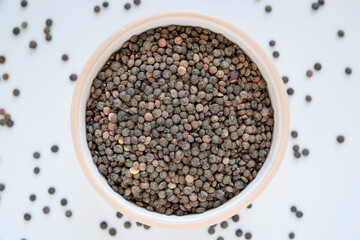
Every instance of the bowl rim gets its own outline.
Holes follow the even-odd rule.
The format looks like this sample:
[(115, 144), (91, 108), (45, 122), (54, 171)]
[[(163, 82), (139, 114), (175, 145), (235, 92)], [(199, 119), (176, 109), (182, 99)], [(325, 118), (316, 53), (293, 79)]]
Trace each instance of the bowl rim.
[[(112, 34), (97, 47), (86, 63), (81, 72), (75, 88), (71, 105), (71, 130), (73, 143), (77, 157), (83, 172), (88, 180), (99, 195), (114, 208), (120, 211), (131, 218), (142, 223), (157, 227), (173, 229), (189, 229), (207, 226), (214, 224), (232, 216), (251, 203), (255, 198), (259, 196), (268, 185), (277, 171), (283, 159), (286, 149), (289, 135), (290, 121), (289, 107), (285, 90), (284, 85), (279, 74), (276, 69), (273, 62), (259, 45), (245, 33), (236, 26), (216, 17), (203, 13), (188, 11), (166, 11), (145, 16), (126, 25)], [(80, 143), (79, 122), (79, 109), (81, 98), (81, 93), (90, 72), (96, 61), (111, 44), (130, 29), (140, 26), (146, 22), (174, 17), (188, 17), (195, 18), (215, 23), (235, 33), (239, 37), (249, 44), (262, 59), (274, 81), (274, 84), (279, 94), (282, 113), (282, 129), (280, 139), (280, 144), (278, 150), (275, 154), (275, 158), (270, 168), (261, 181), (247, 196), (234, 207), (211, 217), (211, 219), (204, 219), (200, 221), (178, 223), (170, 222), (166, 222), (166, 215), (164, 215), (164, 219), (160, 220), (159, 218), (153, 219), (150, 217), (141, 215), (122, 205), (108, 194), (108, 190), (114, 191), (110, 187), (107, 189), (103, 189), (102, 185), (99, 183), (90, 170), (89, 162), (87, 161)]]

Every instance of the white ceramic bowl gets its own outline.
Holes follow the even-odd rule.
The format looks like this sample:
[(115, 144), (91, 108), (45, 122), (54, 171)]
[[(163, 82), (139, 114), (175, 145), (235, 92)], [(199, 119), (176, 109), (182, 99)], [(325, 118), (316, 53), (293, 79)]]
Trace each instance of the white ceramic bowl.
[[(193, 12), (164, 12), (142, 18), (127, 25), (110, 36), (97, 48), (84, 67), (81, 73), (75, 89), (72, 104), (71, 117), (72, 137), (77, 156), (83, 171), (91, 184), (106, 201), (117, 210), (137, 221), (152, 226), (174, 229), (184, 229), (197, 228), (212, 225), (233, 216), (252, 202), (266, 187), (276, 172), (283, 158), (289, 136), (289, 112), (286, 94), (282, 81), (273, 63), (263, 50), (250, 37), (233, 25), (212, 16)], [(271, 148), (264, 164), (257, 176), (242, 192), (224, 204), (214, 209), (208, 210), (203, 213), (180, 216), (169, 216), (146, 210), (126, 200), (120, 195), (112, 190), (93, 162), (87, 145), (86, 136), (85, 117), (86, 101), (89, 96), (92, 81), (112, 53), (121, 48), (122, 44), (133, 35), (141, 33), (149, 29), (161, 26), (174, 25), (185, 25), (198, 26), (209, 29), (216, 33), (221, 33), (230, 40), (239, 45), (243, 50), (257, 65), (268, 84), (268, 90), (274, 110), (274, 129)]]

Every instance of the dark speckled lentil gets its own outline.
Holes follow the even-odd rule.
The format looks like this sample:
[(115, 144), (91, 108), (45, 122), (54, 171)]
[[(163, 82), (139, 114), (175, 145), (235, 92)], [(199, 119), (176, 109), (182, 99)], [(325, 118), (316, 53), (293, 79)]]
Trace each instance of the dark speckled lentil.
[(252, 234), (250, 232), (246, 232), (248, 233), (245, 233), (245, 239), (251, 239), (252, 238)]
[(240, 218), (241, 217), (237, 214), (236, 213), (233, 217), (232, 215), (232, 219), (234, 222), (238, 222)]
[(50, 187), (48, 190), (48, 193), (52, 195), (55, 193), (55, 188), (54, 187)]
[(109, 229), (109, 233), (111, 236), (115, 236), (116, 234), (116, 229), (115, 228), (111, 228)]
[(29, 197), (30, 201), (32, 201), (32, 202), (36, 200), (36, 195), (35, 194), (31, 194)]
[(295, 235), (292, 231), (290, 234), (289, 232), (289, 237), (290, 239), (294, 239), (295, 237)]
[(66, 206), (67, 204), (67, 199), (63, 198), (64, 199), (61, 199), (60, 203), (62, 206)]
[(235, 232), (235, 235), (240, 238), (243, 234), (242, 230), (241, 229), (237, 229)]
[(0, 192), (4, 191), (5, 189), (5, 185), (2, 183), (0, 183)]
[(208, 233), (212, 235), (213, 234), (215, 233), (215, 228), (211, 226), (208, 228)]
[(104, 221), (103, 220), (100, 224), (100, 228), (104, 230), (108, 227), (108, 224)]
[(127, 221), (124, 223), (124, 227), (128, 229), (131, 228), (131, 222)]
[(339, 135), (337, 138), (337, 142), (339, 143), (343, 143), (345, 141), (345, 137), (343, 135)]

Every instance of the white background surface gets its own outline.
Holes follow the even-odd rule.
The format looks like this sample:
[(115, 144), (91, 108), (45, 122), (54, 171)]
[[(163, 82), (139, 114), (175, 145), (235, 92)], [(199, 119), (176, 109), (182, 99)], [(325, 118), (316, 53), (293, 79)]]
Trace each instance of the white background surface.
[[(224, 1), (214, 0), (200, 1), (188, 0), (176, 1), (142, 0), (141, 6), (134, 6), (127, 12), (123, 7), (125, 0), (109, 1), (110, 6), (96, 15), (93, 10), (94, 6), (103, 2), (93, 0), (65, 1), (40, 1), (30, 0), (27, 9), (20, 8), (20, 1), (0, 0), (0, 55), (6, 55), (6, 63), (0, 66), (0, 76), (7, 71), (11, 78), (6, 82), (0, 79), (0, 105), (11, 114), (15, 124), (13, 128), (0, 127), (0, 182), (6, 185), (5, 191), (0, 193), (0, 240), (25, 238), (29, 240), (46, 239), (169, 239), (215, 239), (219, 236), (229, 239), (237, 239), (234, 233), (237, 228), (251, 232), (254, 239), (288, 239), (289, 232), (294, 231), (296, 239), (359, 239), (360, 213), (360, 157), (359, 153), (360, 119), (359, 105), (360, 79), (360, 28), (360, 2), (355, 0), (329, 1), (315, 13), (311, 8), (311, 1), (268, 1), (260, 0)], [(235, 224), (230, 220), (228, 229), (222, 229), (217, 225), (215, 235), (208, 235), (207, 228), (185, 231), (175, 231), (152, 228), (147, 231), (136, 226), (134, 220), (130, 230), (124, 228), (123, 224), (128, 218), (117, 219), (114, 210), (97, 195), (85, 178), (77, 161), (72, 144), (70, 130), (70, 105), (75, 83), (68, 78), (71, 73), (79, 74), (84, 64), (95, 49), (107, 36), (127, 23), (142, 16), (164, 10), (190, 10), (203, 12), (220, 17), (236, 25), (250, 35), (271, 55), (273, 50), (279, 50), (280, 56), (275, 62), (281, 75), (286, 75), (291, 79), (286, 87), (294, 87), (295, 94), (289, 97), (291, 112), (291, 128), (299, 132), (299, 138), (290, 140), (286, 156), (276, 176), (264, 193), (254, 202), (253, 207), (240, 212), (240, 221)], [(310, 157), (294, 159), (291, 148), (295, 143), (310, 149)], [(50, 42), (45, 41), (43, 31), (45, 20), (50, 17), (55, 21), (50, 31), (54, 39)], [(118, 231), (116, 237), (111, 237), (108, 232), (100, 229), (98, 224), (104, 220)], [(305, 76), (306, 70), (312, 69), (315, 62), (322, 63), (322, 69), (310, 79)], [(29, 26), (17, 36), (12, 35), (12, 28), (19, 25), (26, 20)], [(305, 214), (300, 220), (288, 209), (294, 204)], [(37, 40), (38, 48), (32, 51), (28, 46), (30, 40)], [(56, 155), (49, 150), (54, 143), (60, 145), (60, 150)], [(338, 134), (345, 135), (345, 143), (341, 145), (335, 141)], [(23, 215), (26, 211), (32, 214), (31, 222), (24, 222)], [(41, 158), (35, 161), (32, 156), (34, 151), (41, 151)], [(11, 94), (14, 88), (20, 88), (20, 96), (16, 98)], [(336, 36), (339, 29), (345, 30), (345, 37), (341, 39)], [(68, 62), (61, 62), (62, 53), (67, 53), (70, 58)], [(68, 204), (65, 208), (59, 204), (62, 197), (67, 198)], [(344, 70), (348, 65), (354, 72), (349, 76), (345, 75)], [(51, 185), (57, 189), (53, 196), (46, 192)], [(44, 215), (41, 210), (45, 206), (50, 206), (50, 214)], [(265, 13), (264, 8), (269, 3), (273, 9), (270, 14)], [(66, 209), (73, 210), (73, 217), (65, 218)], [(40, 166), (40, 175), (33, 175), (34, 166)], [(310, 104), (304, 101), (308, 93), (314, 98)], [(37, 195), (36, 202), (30, 202), (28, 198), (33, 193)], [(277, 45), (270, 49), (268, 42), (273, 38)]]

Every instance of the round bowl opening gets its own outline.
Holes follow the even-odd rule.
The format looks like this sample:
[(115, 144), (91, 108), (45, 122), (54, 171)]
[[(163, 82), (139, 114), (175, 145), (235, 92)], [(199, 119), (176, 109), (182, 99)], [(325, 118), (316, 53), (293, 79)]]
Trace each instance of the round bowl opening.
[[(100, 45), (87, 62), (81, 73), (74, 92), (71, 114), (71, 120), (72, 134), (75, 150), (82, 169), (90, 182), (99, 194), (113, 207), (136, 221), (152, 226), (175, 229), (187, 229), (208, 226), (229, 218), (251, 203), (267, 186), (276, 172), (282, 160), (286, 148), (289, 131), (289, 113), (286, 94), (282, 81), (272, 62), (262, 49), (249, 37), (234, 26), (217, 18), (204, 14), (189, 12), (166, 12), (145, 17), (126, 26), (114, 33)], [(236, 196), (216, 208), (201, 213), (182, 216), (169, 216), (146, 210), (126, 200), (120, 195), (111, 189), (104, 178), (98, 171), (88, 148), (86, 138), (85, 117), (86, 101), (89, 95), (92, 81), (111, 54), (117, 50), (132, 36), (152, 28), (170, 25), (197, 26), (208, 29), (216, 33), (220, 33), (233, 42), (239, 45), (242, 50), (256, 63), (268, 85), (268, 91), (274, 111), (274, 127), (271, 148), (264, 164), (253, 181)]]

